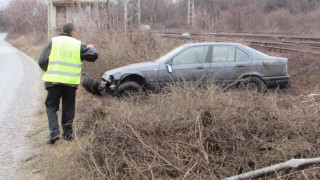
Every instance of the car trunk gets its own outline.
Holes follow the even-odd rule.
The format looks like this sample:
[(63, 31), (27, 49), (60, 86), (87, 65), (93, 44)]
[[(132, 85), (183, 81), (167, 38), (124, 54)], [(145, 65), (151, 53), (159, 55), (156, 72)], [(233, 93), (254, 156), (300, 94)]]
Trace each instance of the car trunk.
[(288, 59), (286, 58), (278, 57), (274, 57), (270, 56), (262, 59), (260, 59), (262, 67), (261, 72), (266, 76), (280, 76), (287, 75), (287, 63)]

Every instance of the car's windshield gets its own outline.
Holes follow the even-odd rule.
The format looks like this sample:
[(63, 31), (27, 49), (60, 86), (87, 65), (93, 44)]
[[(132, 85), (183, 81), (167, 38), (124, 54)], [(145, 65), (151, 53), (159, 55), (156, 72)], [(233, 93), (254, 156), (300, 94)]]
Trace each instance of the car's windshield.
[(161, 57), (155, 60), (154, 62), (159, 63), (160, 63), (164, 61), (171, 57), (173, 55), (179, 52), (183, 49), (184, 49), (184, 46), (181, 46), (173, 50)]

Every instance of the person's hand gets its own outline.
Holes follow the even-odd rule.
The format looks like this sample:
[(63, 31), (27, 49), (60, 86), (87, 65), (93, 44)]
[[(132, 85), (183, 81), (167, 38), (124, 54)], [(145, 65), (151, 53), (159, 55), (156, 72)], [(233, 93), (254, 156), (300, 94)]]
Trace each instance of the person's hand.
[(91, 44), (87, 44), (88, 49), (89, 48), (93, 48), (94, 46)]

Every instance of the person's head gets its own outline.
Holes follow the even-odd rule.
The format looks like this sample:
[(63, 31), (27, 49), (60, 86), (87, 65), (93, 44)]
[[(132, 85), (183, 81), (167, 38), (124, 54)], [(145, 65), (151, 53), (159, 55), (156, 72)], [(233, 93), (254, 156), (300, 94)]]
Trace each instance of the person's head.
[(74, 29), (74, 25), (71, 23), (66, 23), (65, 25), (64, 23), (63, 29), (63, 33), (70, 34), (73, 38), (75, 30)]

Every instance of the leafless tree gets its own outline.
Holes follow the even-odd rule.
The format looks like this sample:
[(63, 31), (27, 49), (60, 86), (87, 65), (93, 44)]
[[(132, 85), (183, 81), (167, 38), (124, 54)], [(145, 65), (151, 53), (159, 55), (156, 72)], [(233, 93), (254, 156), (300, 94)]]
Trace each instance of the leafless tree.
[(28, 33), (32, 33), (35, 35), (38, 33), (45, 33), (47, 29), (47, 6), (45, 2), (46, 1), (38, 0), (11, 0), (4, 11), (4, 15), (7, 21), (9, 28), (10, 32), (27, 34)]

